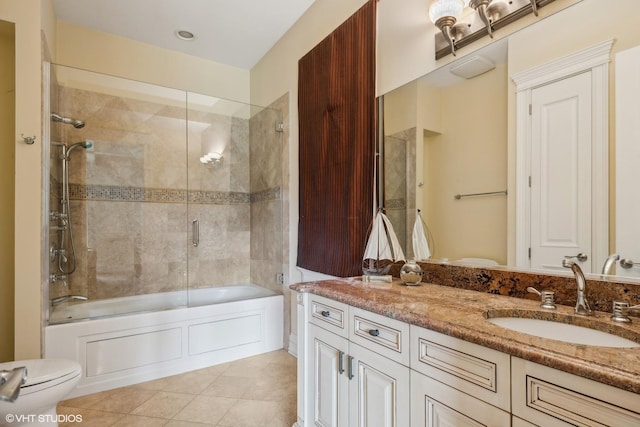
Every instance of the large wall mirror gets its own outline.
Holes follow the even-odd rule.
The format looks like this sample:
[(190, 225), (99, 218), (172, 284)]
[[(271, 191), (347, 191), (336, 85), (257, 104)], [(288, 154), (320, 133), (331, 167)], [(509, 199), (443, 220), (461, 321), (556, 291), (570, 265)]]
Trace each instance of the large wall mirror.
[[(593, 111), (604, 106), (606, 110), (602, 113), (604, 152), (589, 151), (593, 165), (604, 164), (606, 174), (598, 176), (596, 166), (588, 166), (592, 186), (604, 189), (604, 200), (592, 199), (591, 204), (605, 204), (604, 219), (597, 216), (589, 217), (585, 231), (604, 230), (605, 240), (598, 249), (585, 251), (591, 260), (584, 266), (585, 272), (601, 274), (608, 254), (618, 254), (619, 258), (611, 260), (607, 273), (640, 278), (640, 223), (634, 224), (640, 210), (640, 175), (633, 169), (640, 169), (640, 151), (630, 152), (624, 145), (631, 135), (639, 135), (640, 107), (640, 74), (634, 69), (640, 61), (640, 33), (634, 29), (633, 21), (640, 11), (640, 3), (633, 0), (622, 0), (603, 8), (602, 1), (585, 0), (480, 49), (459, 52), (458, 59), (384, 95), (385, 165), (385, 206), (406, 252), (411, 257), (411, 229), (418, 208), (434, 237), (433, 260), (444, 262), (461, 261), (502, 265), (519, 269), (554, 270), (528, 264), (516, 255), (524, 233), (518, 226), (517, 198), (530, 197), (517, 183), (524, 171), (518, 170), (517, 149), (521, 150), (522, 109), (513, 77), (609, 40), (608, 63), (604, 65), (603, 95)], [(572, 237), (576, 211), (585, 210), (578, 204), (583, 200), (561, 184), (547, 184), (550, 196), (545, 202), (557, 207), (550, 217), (539, 220), (557, 235)], [(545, 158), (549, 161), (541, 167), (531, 162), (533, 170), (541, 170), (544, 180), (551, 173), (569, 174), (567, 181), (585, 179), (571, 173), (573, 154), (559, 150)], [(565, 122), (563, 112), (550, 107), (541, 117)], [(585, 140), (592, 137), (577, 132), (575, 138), (581, 152), (585, 150)], [(568, 249), (560, 249), (562, 255), (575, 255)], [(639, 92), (634, 96), (619, 95), (632, 93), (632, 87)], [(555, 256), (559, 267), (563, 256)], [(558, 90), (552, 87), (549, 93), (558, 94)], [(600, 78), (597, 72), (589, 81)], [(538, 162), (539, 154), (529, 161)]]

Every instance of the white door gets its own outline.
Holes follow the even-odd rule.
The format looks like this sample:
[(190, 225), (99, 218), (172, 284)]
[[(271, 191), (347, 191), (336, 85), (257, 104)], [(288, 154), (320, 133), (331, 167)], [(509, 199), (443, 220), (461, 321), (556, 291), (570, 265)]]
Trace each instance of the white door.
[[(640, 263), (640, 225), (638, 217), (640, 210), (640, 46), (617, 53), (615, 61), (616, 77), (616, 224), (616, 251), (622, 259), (628, 259), (634, 263)], [(640, 277), (640, 265), (635, 265), (631, 268), (621, 268), (620, 263), (616, 268), (616, 275)]]
[(346, 371), (346, 351), (348, 347), (348, 341), (344, 338), (334, 334), (310, 323), (309, 328), (309, 340), (311, 360), (311, 380), (313, 384), (311, 398), (313, 402), (313, 426), (330, 427), (348, 426), (348, 410), (349, 386)]
[(531, 90), (531, 203), (531, 267), (535, 269), (562, 269), (562, 261), (565, 256), (574, 256), (581, 252), (590, 257), (580, 264), (585, 271), (591, 271), (591, 212), (592, 207), (591, 158), (592, 103), (591, 98), (591, 71), (580, 74)]
[(353, 343), (350, 343), (350, 358), (348, 370), (352, 376), (349, 384), (350, 404), (350, 420), (349, 427), (402, 427), (409, 426), (410, 415), (409, 388), (409, 368)]

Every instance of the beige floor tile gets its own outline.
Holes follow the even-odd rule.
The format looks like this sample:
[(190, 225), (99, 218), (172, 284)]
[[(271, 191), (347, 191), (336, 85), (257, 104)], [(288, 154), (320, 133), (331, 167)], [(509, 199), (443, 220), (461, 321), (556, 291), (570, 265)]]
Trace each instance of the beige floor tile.
[(219, 375), (216, 371), (197, 370), (170, 377), (166, 387), (162, 390), (170, 392), (193, 394), (199, 394), (211, 384)]
[(201, 393), (202, 395), (222, 397), (233, 398), (242, 398), (245, 393), (255, 384), (255, 379), (252, 378), (221, 375)]
[(80, 408), (90, 408), (98, 402), (108, 397), (115, 390), (110, 390), (108, 391), (100, 392), (96, 393), (69, 399), (59, 402), (59, 405)]
[(58, 414), (82, 416), (83, 423), (61, 423), (61, 427), (105, 427), (109, 426), (122, 427), (202, 427), (209, 426), (232, 427), (290, 427), (296, 421), (296, 359), (285, 351), (281, 350), (232, 362), (117, 389), (66, 400), (58, 404)]
[(190, 394), (166, 392), (162, 391), (156, 393), (153, 397), (132, 411), (131, 414), (144, 416), (171, 419), (186, 406), (195, 396)]
[(231, 427), (250, 427), (267, 426), (271, 427), (276, 423), (280, 422), (279, 418), (281, 413), (281, 409), (278, 402), (247, 400), (238, 400), (237, 402), (218, 423), (218, 426)]
[[(187, 421), (175, 420), (170, 420), (166, 423), (164, 427), (209, 427), (213, 424), (206, 424)], [(290, 427), (292, 426), (287, 426)]]
[(158, 391), (152, 390), (145, 390), (126, 387), (114, 390), (103, 399), (95, 403), (88, 408), (98, 410), (109, 412), (128, 414), (158, 393)]
[(291, 400), (295, 401), (297, 387), (296, 380), (296, 376), (292, 374), (285, 374), (278, 377), (264, 376), (252, 379), (253, 381), (251, 387), (248, 387), (242, 398), (249, 400), (259, 400), (274, 401)]
[[(112, 426), (125, 416), (124, 414), (119, 414), (82, 408), (73, 408), (62, 406), (58, 406), (58, 414), (71, 415), (75, 416), (73, 420), (69, 417), (69, 422), (60, 422), (58, 427), (76, 427), (80, 426), (85, 427), (107, 427)], [(83, 421), (79, 422), (79, 417), (81, 417)]]
[(238, 400), (221, 397), (211, 396), (196, 396), (193, 400), (176, 415), (172, 418), (177, 420), (211, 424), (215, 425), (229, 410)]
[(115, 423), (112, 427), (161, 427), (166, 425), (167, 419), (147, 417), (142, 416), (130, 415), (126, 415)]

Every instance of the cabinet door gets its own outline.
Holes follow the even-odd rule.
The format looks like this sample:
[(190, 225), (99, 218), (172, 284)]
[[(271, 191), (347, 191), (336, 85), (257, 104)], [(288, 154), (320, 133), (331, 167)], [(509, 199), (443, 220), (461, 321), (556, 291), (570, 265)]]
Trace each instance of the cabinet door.
[(349, 389), (349, 401), (350, 420), (349, 427), (404, 427), (409, 426), (409, 368), (351, 342), (350, 345), (349, 358), (347, 362), (347, 373), (350, 378)]
[(308, 403), (312, 406), (309, 410), (313, 417), (313, 426), (331, 427), (348, 426), (348, 379), (345, 372), (346, 354), (348, 347), (348, 341), (344, 338), (336, 335), (310, 323), (309, 328), (309, 348), (311, 374), (310, 378), (310, 398)]
[(482, 426), (503, 427), (511, 427), (511, 418), (510, 414), (473, 397), (423, 375), (411, 370), (411, 427), (478, 427)]

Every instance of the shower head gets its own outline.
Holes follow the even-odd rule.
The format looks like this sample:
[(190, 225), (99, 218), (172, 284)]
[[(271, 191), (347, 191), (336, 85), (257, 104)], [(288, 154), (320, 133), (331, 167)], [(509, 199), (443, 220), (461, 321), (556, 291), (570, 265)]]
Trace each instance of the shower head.
[(85, 140), (71, 145), (66, 148), (63, 155), (65, 159), (69, 159), (69, 155), (72, 150), (79, 147), (86, 149), (93, 147), (93, 141), (91, 140)]
[(74, 128), (79, 129), (84, 127), (85, 126), (85, 122), (84, 121), (66, 117), (64, 117), (56, 113), (52, 113), (51, 116), (52, 121), (66, 124), (70, 124), (74, 126)]

